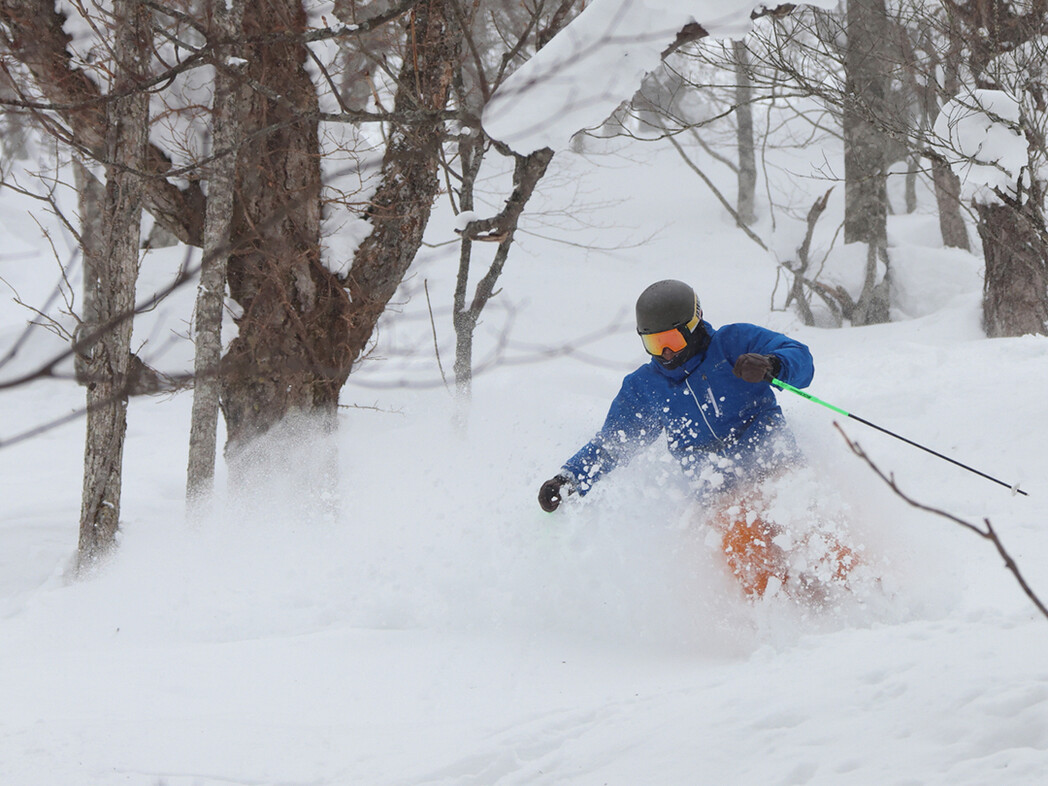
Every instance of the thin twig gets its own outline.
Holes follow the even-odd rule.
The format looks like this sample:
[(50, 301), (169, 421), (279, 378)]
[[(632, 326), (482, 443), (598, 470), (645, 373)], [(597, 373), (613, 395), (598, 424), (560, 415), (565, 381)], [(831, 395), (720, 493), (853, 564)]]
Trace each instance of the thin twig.
[(433, 311), (428, 288), (428, 278), (424, 282), (424, 288), (428, 307), (437, 364), (443, 382), (446, 389), (450, 392), (450, 388), (441, 361)]
[(737, 212), (710, 179), (691, 159), (677, 140), (672, 135), (667, 138), (677, 151), (686, 164), (700, 177), (733, 218), (740, 229), (766, 252), (769, 250), (765, 242), (740, 220)]
[(893, 473), (885, 474), (865, 452), (857, 442), (853, 442), (842, 429), (838, 422), (833, 424), (854, 454), (863, 460), (880, 479), (898, 496), (914, 508), (937, 515), (955, 523), (992, 542), (1005, 563), (1005, 567), (1011, 572), (1026, 595), (1044, 616), (1048, 620), (1048, 609), (1028, 584), (1016, 563), (1004, 546), (988, 518), (983, 519), (985, 530), (950, 513), (919, 502), (910, 497), (898, 487)]

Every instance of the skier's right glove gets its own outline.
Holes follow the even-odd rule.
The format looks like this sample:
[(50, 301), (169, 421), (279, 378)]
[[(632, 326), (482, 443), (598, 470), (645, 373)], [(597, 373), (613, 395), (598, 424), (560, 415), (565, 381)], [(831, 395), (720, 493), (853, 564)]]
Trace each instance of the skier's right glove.
[(543, 510), (547, 512), (553, 512), (558, 508), (565, 494), (561, 490), (566, 484), (569, 488), (569, 493), (574, 485), (574, 481), (566, 475), (558, 475), (544, 482), (541, 487), (538, 496), (539, 503)]

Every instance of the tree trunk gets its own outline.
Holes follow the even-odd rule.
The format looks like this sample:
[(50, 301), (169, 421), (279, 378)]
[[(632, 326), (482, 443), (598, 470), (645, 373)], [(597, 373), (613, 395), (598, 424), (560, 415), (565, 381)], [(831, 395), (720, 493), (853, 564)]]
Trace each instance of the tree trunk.
[[(240, 141), (238, 117), (242, 81), (230, 59), (240, 54), (239, 48), (231, 43), (218, 47), (217, 60), (227, 66), (216, 70), (212, 111), (212, 152), (220, 155), (210, 166), (201, 274), (196, 301), (195, 327), (194, 388), (187, 474), (187, 500), (191, 513), (201, 513), (212, 493), (215, 466), (220, 387), (218, 374), (222, 350), (221, 329), (225, 297), (231, 218), (233, 211), (237, 153), (221, 154), (227, 150), (235, 151)], [(239, 35), (243, 17), (243, 0), (212, 0), (213, 36), (231, 42)]]
[(857, 242), (885, 245), (887, 207), (885, 151), (888, 143), (883, 133), (869, 118), (883, 117), (887, 87), (884, 45), (888, 33), (884, 0), (853, 0), (847, 4), (846, 99), (843, 111), (845, 186), (845, 215), (844, 238), (846, 243)]
[[(106, 102), (106, 188), (96, 305), (98, 324), (104, 327), (98, 341), (86, 349), (88, 376), (84, 480), (78, 554), (78, 571), (93, 567), (115, 544), (120, 512), (123, 449), (125, 436), (132, 319), (119, 319), (133, 310), (139, 258), (140, 226), (144, 185), (142, 175), (148, 143), (149, 97), (145, 91), (134, 91)], [(114, 0), (113, 77), (111, 89), (115, 94), (132, 90), (147, 73), (151, 40), (148, 11), (136, 0)]]
[[(98, 328), (101, 323), (99, 312), (103, 235), (103, 221), (106, 194), (105, 187), (81, 161), (73, 160), (74, 181), (78, 196), (78, 208), (80, 223), (80, 245), (83, 285), (80, 321), (75, 333), (75, 338), (78, 342)], [(75, 376), (80, 384), (87, 385), (91, 383), (90, 352), (90, 348), (83, 352), (78, 352), (74, 357)]]
[[(853, 325), (881, 324), (890, 321), (890, 279), (887, 253), (885, 247), (871, 243), (867, 245), (867, 259), (864, 286), (850, 317)], [(884, 269), (883, 275), (880, 269), (883, 263)]]
[[(1032, 187), (1019, 189), (1018, 198), (1002, 197), (1000, 204), (977, 204), (977, 230), (982, 243), (985, 264), (983, 308), (984, 328), (990, 337), (1048, 333), (1048, 247), (1044, 214), (1045, 184), (1034, 166)], [(951, 42), (946, 79), (957, 78), (960, 52), (966, 49), (968, 70), (973, 76), (975, 88), (998, 88), (988, 65), (999, 55), (1017, 50), (1026, 42), (1038, 40), (1044, 33), (1045, 3), (1012, 3), (1005, 0), (984, 0), (984, 2), (947, 3)], [(1020, 118), (1029, 138), (1035, 134), (1036, 123), (1022, 122), (1027, 118)], [(1028, 78), (1035, 84), (1040, 63), (1032, 62)]]
[(743, 224), (750, 225), (756, 221), (755, 204), (755, 196), (757, 176), (754, 136), (752, 93), (752, 86), (749, 73), (749, 58), (746, 44), (742, 41), (733, 41), (735, 60), (736, 85), (735, 92), (735, 114), (737, 125), (737, 142), (739, 162), (737, 207), (738, 221)]
[(438, 164), (445, 131), (441, 114), (446, 106), (462, 40), (462, 32), (454, 21), (454, 0), (427, 0), (414, 8), (410, 15), (405, 59), (399, 73), (394, 113), (412, 113), (419, 122), (393, 126), (383, 161), (381, 182), (371, 201), (369, 216), (375, 228), (358, 249), (346, 281), (353, 302), (347, 349), (353, 362), (362, 356), (373, 333), (376, 324), (406, 273), (420, 246), (434, 200), (439, 192)]
[(977, 205), (979, 218), (978, 231), (982, 242), (985, 260), (984, 298), (983, 303), (984, 327), (989, 337), (1001, 337), (1048, 333), (1048, 244), (1045, 239), (1045, 228), (1039, 212), (1028, 205), (997, 204), (993, 205)]
[[(245, 446), (291, 413), (301, 413), (333, 424), (340, 391), (350, 367), (348, 296), (335, 275), (323, 267), (320, 249), (321, 189), (316, 91), (304, 64), (308, 55), (303, 43), (285, 38), (247, 46), (245, 75), (265, 89), (251, 89), (239, 104), (239, 125), (245, 142), (238, 155), (228, 271), (230, 294), (244, 311), (237, 321), (240, 331), (225, 357), (221, 377), (221, 404), (227, 428), (227, 455), (234, 459)], [(247, 39), (282, 30), (303, 33), (307, 22), (301, 0), (258, 0), (244, 4), (243, 34)]]
[(960, 180), (948, 163), (940, 160), (931, 160), (932, 178), (938, 209), (940, 230), (944, 246), (970, 251), (970, 244), (966, 225), (961, 211)]
[[(463, 232), (463, 249), (455, 295), (456, 360), (455, 365), (456, 387), (461, 400), (467, 398), (471, 390), (473, 332), (483, 310), (494, 293), (508, 256), (520, 218), (535, 189), (545, 173), (553, 156), (551, 148), (543, 148), (526, 156), (514, 154), (515, 166), (512, 192), (501, 212), (493, 218), (470, 223)], [(468, 275), (469, 258), (466, 244), (478, 239), (499, 243), (488, 271), (476, 286), (473, 298), (468, 307), (465, 303), (465, 292)]]
[(912, 214), (916, 212), (918, 208), (917, 190), (918, 174), (918, 169), (920, 166), (920, 154), (912, 153), (907, 156), (907, 170), (905, 176), (905, 190), (904, 195), (905, 205), (905, 213)]
[(868, 245), (867, 277), (852, 320), (853, 324), (862, 325), (887, 321), (888, 278), (877, 279), (878, 259), (887, 263), (886, 224), (887, 220), (886, 153), (889, 139), (872, 119), (885, 116), (887, 90), (887, 60), (886, 45), (888, 30), (884, 0), (852, 0), (847, 5), (847, 48), (845, 58), (847, 96), (843, 110), (845, 186), (845, 210), (844, 235), (846, 243), (860, 242)]
[[(459, 265), (453, 301), (453, 322), (456, 338), (456, 349), (454, 367), (456, 394), (459, 400), (458, 417), (460, 425), (464, 424), (466, 407), (472, 391), (472, 366), (473, 332), (476, 325), (476, 318), (467, 305), (469, 274), (472, 260), (473, 240), (469, 233), (463, 232), (460, 248)], [(476, 181), (485, 153), (484, 137), (480, 134), (472, 133), (461, 140), (459, 146), (459, 156), (462, 166), (459, 194), (461, 212), (474, 210), (474, 190)]]
[[(932, 176), (939, 214), (940, 228), (944, 246), (971, 250), (967, 227), (961, 207), (961, 181), (946, 161), (932, 160)], [(943, 88), (947, 96), (955, 97), (961, 92), (961, 73), (964, 46), (956, 18), (951, 14), (947, 14), (948, 30), (948, 46), (943, 58)], [(929, 90), (928, 102), (928, 114), (940, 109), (933, 92)]]

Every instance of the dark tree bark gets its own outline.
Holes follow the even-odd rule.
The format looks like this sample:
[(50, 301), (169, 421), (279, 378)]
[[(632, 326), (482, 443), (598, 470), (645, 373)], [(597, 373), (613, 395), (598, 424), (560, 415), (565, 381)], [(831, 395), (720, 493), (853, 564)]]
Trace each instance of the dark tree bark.
[(1043, 216), (1028, 205), (1007, 204), (977, 205), (979, 218), (978, 231), (983, 245), (985, 260), (984, 301), (984, 328), (989, 337), (1018, 336), (1028, 334), (1045, 334), (1048, 328), (1048, 251)]
[(419, 119), (411, 124), (394, 122), (382, 164), (382, 180), (370, 204), (369, 217), (375, 228), (358, 249), (346, 282), (352, 301), (346, 350), (352, 362), (363, 355), (377, 323), (416, 255), (440, 186), (438, 175), (440, 149), (446, 135), (441, 114), (447, 103), (463, 34), (454, 20), (453, 0), (428, 0), (415, 8), (410, 15), (404, 61), (399, 73), (394, 113)]
[[(142, 171), (148, 147), (149, 95), (135, 88), (146, 76), (151, 48), (151, 36), (148, 13), (138, 0), (115, 0), (113, 8), (114, 37), (112, 93), (122, 96), (107, 102), (105, 157), (107, 161), (105, 198), (94, 307), (99, 327), (133, 310), (138, 266), (143, 189)], [(131, 319), (124, 319), (102, 331), (98, 340), (87, 349), (84, 363), (87, 369), (87, 414), (84, 477), (78, 555), (78, 570), (89, 569), (115, 545), (119, 519), (130, 361)]]
[[(349, 341), (349, 298), (335, 275), (322, 266), (320, 248), (320, 172), (316, 90), (305, 67), (306, 47), (289, 36), (246, 47), (245, 77), (257, 86), (240, 102), (239, 124), (246, 142), (239, 151), (228, 270), (230, 293), (244, 311), (237, 321), (240, 332), (229, 348), (222, 370), (222, 408), (227, 428), (227, 452), (232, 458), (249, 442), (293, 412), (333, 419), (352, 357)], [(277, 31), (304, 33), (306, 21), (301, 0), (257, 0), (244, 4), (243, 35), (248, 39)]]

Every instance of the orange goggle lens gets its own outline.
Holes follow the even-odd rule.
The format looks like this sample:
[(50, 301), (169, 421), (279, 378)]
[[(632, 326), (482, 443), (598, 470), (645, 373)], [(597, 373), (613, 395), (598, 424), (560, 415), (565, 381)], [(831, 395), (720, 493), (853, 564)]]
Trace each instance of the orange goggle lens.
[(673, 352), (679, 352), (686, 347), (687, 343), (683, 333), (675, 328), (670, 330), (649, 334), (641, 334), (641, 338), (645, 348), (648, 353), (655, 356), (660, 356), (665, 348)]

